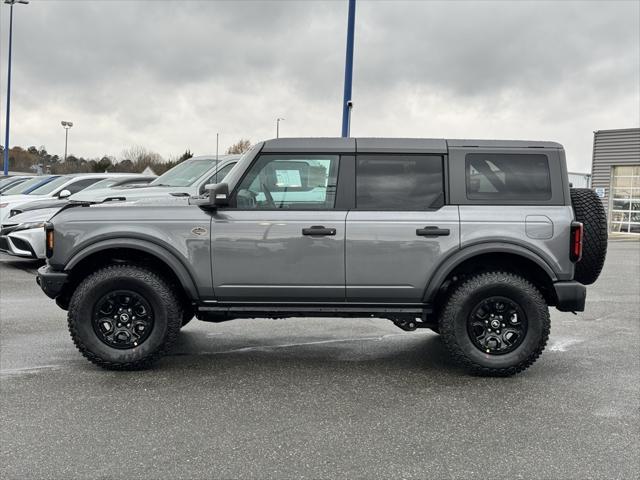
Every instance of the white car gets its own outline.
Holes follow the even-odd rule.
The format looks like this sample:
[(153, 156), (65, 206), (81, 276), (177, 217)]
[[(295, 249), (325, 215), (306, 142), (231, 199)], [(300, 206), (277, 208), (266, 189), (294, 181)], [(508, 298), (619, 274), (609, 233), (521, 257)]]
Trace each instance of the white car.
[(45, 243), (44, 224), (54, 215), (60, 210), (60, 206), (53, 208), (47, 208), (26, 212), (15, 216), (10, 219), (11, 223), (5, 224), (0, 230), (0, 251), (16, 256), (37, 259), (45, 258)]
[(106, 178), (127, 175), (122, 173), (103, 173), (99, 174), (78, 174), (62, 175), (42, 185), (26, 194), (12, 195), (3, 195), (0, 199), (0, 227), (4, 224), (10, 213), (11, 209), (28, 202), (48, 198), (66, 198), (84, 189), (97, 182)]
[[(221, 182), (239, 159), (239, 155), (228, 155), (218, 161), (213, 157), (198, 157), (184, 161), (158, 178), (148, 186), (137, 186), (126, 188), (89, 189), (69, 197), (69, 202), (84, 202), (99, 203), (111, 200), (118, 200), (130, 202), (150, 200), (168, 196), (181, 197), (197, 196), (204, 192), (205, 184)], [(16, 256), (37, 259), (45, 259), (45, 243), (44, 224), (54, 216), (64, 205), (27, 211), (7, 218), (0, 231), (0, 251)], [(161, 180), (160, 185), (152, 185)], [(186, 186), (180, 185), (188, 182)]]

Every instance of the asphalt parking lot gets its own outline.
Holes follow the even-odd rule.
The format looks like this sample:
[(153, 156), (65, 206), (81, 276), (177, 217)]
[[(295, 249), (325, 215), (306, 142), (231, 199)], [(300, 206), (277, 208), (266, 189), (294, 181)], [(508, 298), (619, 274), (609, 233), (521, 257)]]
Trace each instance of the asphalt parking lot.
[(34, 281), (34, 264), (0, 256), (0, 478), (366, 478), (613, 478), (636, 479), (640, 472), (640, 242), (612, 242), (603, 275), (588, 291), (587, 311), (577, 315), (552, 311), (552, 337), (542, 358), (523, 374), (502, 380), (469, 376), (450, 361), (436, 333), (402, 331), (386, 320), (364, 319), (241, 320), (216, 325), (194, 321), (184, 329), (172, 354), (151, 370), (140, 372), (107, 372), (88, 363), (76, 351), (66, 330), (65, 313), (39, 291)]

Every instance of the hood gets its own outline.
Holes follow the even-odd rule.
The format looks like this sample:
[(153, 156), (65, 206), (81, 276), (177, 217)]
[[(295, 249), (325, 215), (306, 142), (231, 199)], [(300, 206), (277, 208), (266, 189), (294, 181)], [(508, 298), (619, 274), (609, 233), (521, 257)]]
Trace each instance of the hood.
[(4, 224), (8, 217), (12, 207), (19, 205), (27, 201), (31, 200), (35, 200), (43, 196), (23, 195), (13, 195), (9, 196), (0, 196), (0, 225)]
[(34, 195), (18, 194), (16, 195), (0, 195), (0, 204), (9, 203), (14, 203), (19, 201), (32, 200), (38, 200), (44, 197), (40, 195)]
[(10, 215), (14, 215), (14, 209), (19, 211), (18, 213), (46, 208), (62, 207), (69, 201), (66, 199), (61, 199), (54, 197), (52, 198), (47, 198), (42, 200), (28, 201), (25, 203), (21, 203), (18, 205), (14, 205), (14, 208), (10, 209)]
[(90, 190), (85, 192), (79, 192), (69, 197), (71, 201), (102, 202), (109, 198), (130, 200), (131, 199), (139, 199), (149, 197), (169, 197), (171, 193), (185, 193), (189, 194), (190, 187), (179, 188), (173, 187), (154, 187), (143, 186), (133, 189), (116, 189), (110, 188)]
[(130, 207), (153, 207), (168, 206), (166, 207), (175, 206), (188, 206), (190, 197), (184, 196), (173, 196), (165, 193), (164, 195), (152, 196), (136, 199), (135, 198), (122, 201), (110, 201), (91, 205), (91, 208), (121, 207), (125, 208)]
[(8, 225), (13, 224), (20, 225), (18, 224), (37, 222), (45, 222), (49, 220), (59, 211), (61, 207), (55, 208), (46, 208), (35, 210), (30, 211), (16, 215), (7, 219), (5, 223)]

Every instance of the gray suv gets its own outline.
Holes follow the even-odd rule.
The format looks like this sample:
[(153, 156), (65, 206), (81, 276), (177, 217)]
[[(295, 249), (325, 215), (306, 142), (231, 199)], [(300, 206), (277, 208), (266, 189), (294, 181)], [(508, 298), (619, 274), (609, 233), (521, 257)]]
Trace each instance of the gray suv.
[(207, 195), (151, 205), (73, 205), (59, 212), (46, 227), (48, 264), (39, 270), (38, 281), (43, 291), (68, 312), (68, 325), (73, 341), (87, 359), (107, 369), (143, 368), (166, 352), (182, 327), (194, 317), (205, 321), (220, 322), (238, 318), (320, 316), (388, 318), (405, 331), (428, 327), (440, 334), (453, 357), (475, 373), (505, 376), (527, 369), (544, 350), (550, 331), (549, 305), (564, 311), (584, 311), (587, 284), (596, 281), (605, 259), (607, 232), (602, 203), (589, 189), (570, 189), (563, 146), (551, 142), (358, 138), (301, 138), (265, 140), (243, 156), (222, 183), (207, 186)]

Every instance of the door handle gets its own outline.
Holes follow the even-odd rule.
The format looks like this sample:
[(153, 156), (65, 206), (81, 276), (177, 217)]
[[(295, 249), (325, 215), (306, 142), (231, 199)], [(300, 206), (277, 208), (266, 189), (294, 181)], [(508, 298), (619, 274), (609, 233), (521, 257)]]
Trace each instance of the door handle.
[(313, 226), (309, 228), (302, 228), (302, 234), (308, 236), (332, 236), (336, 235), (336, 228), (326, 228), (323, 226)]
[(421, 236), (448, 236), (450, 233), (450, 229), (446, 229), (435, 226), (427, 226), (423, 228), (416, 230), (416, 235)]

